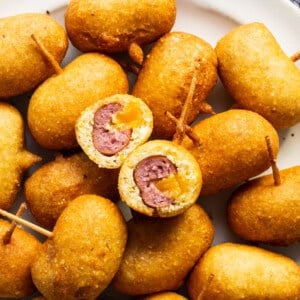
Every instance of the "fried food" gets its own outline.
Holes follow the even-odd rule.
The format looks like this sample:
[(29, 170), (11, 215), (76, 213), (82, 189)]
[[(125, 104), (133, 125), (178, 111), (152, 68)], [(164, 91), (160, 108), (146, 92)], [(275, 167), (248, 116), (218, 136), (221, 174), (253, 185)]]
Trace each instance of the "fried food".
[(257, 112), (267, 119), (275, 128), (285, 128), (293, 126), (300, 121), (300, 106), (299, 102), (300, 94), (300, 71), (290, 58), (285, 54), (272, 34), (263, 23), (251, 23), (239, 27), (233, 30), (223, 37), (218, 43), (216, 47), (216, 52), (219, 63), (219, 75), (226, 89), (241, 107)]
[(143, 300), (186, 300), (188, 299), (180, 295), (173, 292), (161, 292), (163, 293), (159, 293), (151, 295), (146, 296), (140, 299)]
[(300, 166), (290, 168), (280, 171), (281, 184), (275, 187), (272, 175), (264, 176), (250, 181), (238, 188), (232, 196), (229, 202), (227, 212), (227, 219), (230, 226), (233, 231), (243, 238), (247, 240), (277, 245), (288, 245), (300, 240)]
[(58, 63), (62, 61), (66, 53), (68, 46), (68, 40), (63, 28), (57, 21), (45, 14), (32, 13), (30, 14), (22, 14), (14, 16), (0, 19), (0, 98), (6, 98), (18, 95), (28, 91), (34, 88), (54, 73), (54, 69), (50, 66), (38, 49), (31, 37), (32, 34), (36, 35), (43, 43)]
[(198, 197), (202, 186), (202, 180), (201, 171), (197, 162), (193, 156), (181, 146), (169, 141), (159, 140), (154, 140), (144, 144), (133, 151), (125, 160), (120, 170), (118, 185), (119, 191), (121, 198), (129, 207), (138, 212), (150, 216), (169, 217), (177, 215), (181, 213), (194, 204)]
[(91, 160), (95, 162), (100, 168), (108, 168), (112, 169), (120, 167), (125, 159), (134, 149), (148, 140), (152, 132), (153, 124), (153, 119), (152, 112), (144, 102), (140, 99), (130, 95), (118, 94), (101, 100), (84, 110), (76, 123), (76, 135), (78, 143)]
[(39, 250), (41, 245), (39, 241), (31, 235), (20, 228), (15, 228), (15, 229), (10, 239), (9, 243), (5, 244), (3, 238), (8, 230), (10, 229), (11, 224), (1, 219), (0, 220), (0, 270), (1, 268), (0, 277), (0, 297), (5, 299), (10, 298), (22, 298), (31, 295), (36, 289), (33, 284), (31, 276), (30, 268), (35, 256)]
[(119, 270), (113, 282), (114, 287), (119, 291), (125, 294), (134, 295), (140, 295), (169, 290), (175, 290), (183, 283), (186, 276), (202, 254), (209, 248), (212, 242), (214, 233), (213, 225), (205, 212), (199, 205), (195, 204), (182, 214), (172, 218), (164, 219), (141, 216), (128, 222), (128, 241), (124, 256)]
[(110, 96), (117, 93), (127, 93), (128, 89), (128, 81), (126, 75), (120, 66), (114, 60), (107, 56), (96, 53), (88, 53), (80, 56), (73, 61), (59, 74), (45, 81), (34, 93), (30, 101), (28, 111), (28, 123), (30, 131), (37, 142), (45, 148), (57, 150), (75, 148), (77, 145), (75, 134), (75, 124), (77, 119), (85, 108), (91, 105), (100, 99)]
[(12, 206), (15, 200), (17, 192), (18, 192), (22, 178), (24, 172), (31, 167), (34, 163), (39, 162), (41, 158), (27, 151), (24, 147), (24, 126), (22, 118), (18, 110), (8, 104), (0, 102), (0, 208), (7, 210)]
[(277, 132), (268, 121), (256, 113), (250, 111), (234, 109), (218, 114), (202, 121), (195, 125), (194, 131), (200, 139), (201, 145), (197, 146), (186, 136), (182, 145), (193, 154), (199, 163), (203, 178), (203, 183), (201, 195), (208, 195), (216, 193), (222, 190), (233, 186), (259, 174), (270, 167), (269, 155), (265, 143), (265, 137), (269, 136), (273, 145), (275, 156), (278, 152), (279, 146), (279, 138)]
[(205, 102), (208, 95), (216, 83), (217, 79), (217, 59), (213, 49), (207, 42), (191, 34), (180, 32), (172, 32), (164, 36), (155, 44), (148, 56), (140, 72), (133, 89), (133, 95), (144, 100), (153, 112), (154, 120), (154, 126), (153, 135), (157, 138), (171, 138), (175, 131), (175, 124), (166, 115), (167, 111), (171, 113), (178, 118), (180, 115), (186, 98), (188, 94), (197, 63), (199, 63), (199, 73), (197, 76), (197, 83), (193, 97), (193, 109), (189, 111), (187, 120), (189, 124), (197, 117), (200, 112), (212, 112), (211, 107)]
[(201, 294), (201, 299), (206, 300), (238, 300), (242, 298), (247, 299), (262, 299), (293, 300), (298, 299), (300, 292), (300, 268), (294, 261), (287, 257), (265, 250), (256, 247), (229, 243), (225, 243), (213, 247), (207, 251), (197, 264), (190, 276), (188, 284), (188, 289), (191, 300), (198, 300)]
[(127, 51), (133, 43), (140, 45), (148, 44), (154, 41), (164, 34), (170, 31), (175, 21), (176, 13), (176, 4), (175, 0), (130, 0), (125, 2), (121, 0), (71, 0), (67, 8), (65, 19), (66, 28), (70, 39), (75, 47), (84, 52), (96, 51), (107, 52), (114, 52)]
[(127, 237), (126, 224), (120, 211), (114, 203), (104, 198), (94, 195), (83, 195), (72, 201), (62, 213), (57, 222), (53, 232), (53, 237), (47, 240), (43, 245), (41, 250), (36, 257), (33, 263), (31, 271), (34, 283), (40, 292), (49, 300), (64, 299), (94, 299), (105, 289), (112, 279), (119, 267), (126, 242)]
[(57, 156), (55, 160), (44, 165), (25, 181), (25, 196), (31, 212), (37, 221), (42, 225), (48, 227), (53, 227), (66, 206), (74, 199), (79, 196), (85, 194), (95, 194), (112, 199), (117, 198), (117, 186), (118, 170), (101, 169), (95, 164), (83, 153), (78, 153), (67, 157)]

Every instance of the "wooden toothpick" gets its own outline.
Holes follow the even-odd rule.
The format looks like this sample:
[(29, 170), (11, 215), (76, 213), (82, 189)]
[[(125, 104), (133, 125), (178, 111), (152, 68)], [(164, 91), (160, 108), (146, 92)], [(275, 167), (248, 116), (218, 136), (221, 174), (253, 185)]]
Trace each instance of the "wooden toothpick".
[(178, 121), (179, 121), (176, 127), (176, 131), (174, 137), (173, 136), (173, 141), (179, 144), (181, 144), (185, 134), (185, 125), (187, 122), (188, 114), (192, 106), (193, 98), (195, 91), (199, 74), (200, 72), (200, 64), (201, 60), (198, 58), (194, 61), (193, 70), (194, 70), (192, 79), (188, 93), (184, 104), (181, 113), (180, 117)]
[(4, 210), (0, 209), (0, 215), (1, 215), (7, 218), (16, 222), (17, 223), (27, 227), (49, 238), (51, 238), (53, 237), (53, 233), (41, 227), (34, 224), (19, 217)]
[(271, 165), (273, 174), (274, 182), (275, 185), (278, 186), (282, 183), (281, 182), (280, 172), (277, 166), (276, 161), (276, 157), (275, 157), (271, 143), (270, 137), (268, 136), (266, 136), (265, 139), (269, 155)]
[(300, 51), (299, 51), (295, 53), (290, 57), (293, 62), (295, 62), (299, 60), (300, 58)]
[[(13, 233), (17, 225), (17, 222), (15, 221), (14, 220), (11, 224), (10, 228), (7, 231), (3, 237), (3, 241), (4, 245), (8, 244), (10, 241)], [(26, 204), (23, 202), (20, 206), (16, 214), (17, 217), (21, 217), (24, 212), (27, 208)]]
[(135, 43), (131, 43), (128, 50), (128, 53), (130, 57), (133, 61), (134, 62), (140, 65), (142, 65), (144, 60), (144, 54), (143, 50), (139, 45)]
[(55, 70), (56, 74), (60, 74), (64, 71), (63, 70), (59, 64), (53, 56), (45, 47), (41, 41), (37, 38), (35, 34), (32, 34), (31, 37), (38, 47), (40, 51), (43, 55), (46, 58), (53, 68)]
[[(200, 144), (200, 138), (198, 136), (190, 126), (186, 124), (183, 124), (185, 133), (199, 148)], [(167, 110), (166, 114), (177, 126), (181, 126), (178, 119), (173, 115), (169, 112)]]

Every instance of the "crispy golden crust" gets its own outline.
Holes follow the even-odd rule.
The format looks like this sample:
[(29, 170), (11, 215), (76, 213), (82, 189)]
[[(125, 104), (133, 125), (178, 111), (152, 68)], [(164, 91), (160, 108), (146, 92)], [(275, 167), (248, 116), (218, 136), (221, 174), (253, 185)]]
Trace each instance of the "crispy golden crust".
[(175, 0), (130, 0), (125, 2), (118, 0), (72, 0), (69, 4), (65, 16), (65, 22), (68, 35), (74, 46), (84, 52), (96, 51), (115, 52), (126, 51), (133, 42), (142, 45), (149, 44), (164, 34), (170, 31), (175, 21), (176, 13), (176, 5)]
[(291, 168), (280, 171), (282, 183), (280, 186), (274, 186), (273, 176), (269, 175), (253, 180), (243, 185), (234, 192), (228, 205), (227, 218), (229, 224), (233, 231), (246, 240), (268, 243), (278, 245), (288, 245), (300, 240), (300, 166)]
[[(130, 95), (122, 94), (117, 94), (107, 98), (101, 99), (94, 104), (83, 111), (77, 121), (75, 128), (77, 141), (83, 150), (89, 157), (93, 161), (101, 168), (107, 168), (111, 169), (120, 168), (127, 156), (137, 147), (146, 142), (152, 133), (153, 125), (153, 118), (152, 113), (148, 106), (140, 99)], [(95, 147), (93, 140), (94, 118), (96, 111), (104, 106), (113, 103), (118, 103), (122, 105), (123, 109), (129, 108), (131, 105), (135, 108), (139, 109), (139, 111), (131, 111), (131, 114), (134, 114), (132, 120), (127, 120), (129, 124), (134, 122), (134, 118), (136, 118), (137, 125), (128, 128), (132, 130), (130, 140), (126, 147), (113, 155), (109, 156), (100, 153)], [(126, 124), (118, 123), (118, 127), (122, 128), (122, 124), (127, 129)]]
[(15, 199), (17, 193), (19, 189), (23, 173), (35, 163), (40, 161), (40, 157), (33, 154), (24, 149), (24, 127), (22, 118), (19, 112), (11, 105), (0, 102), (0, 208), (7, 210), (11, 207)]
[(81, 112), (87, 107), (102, 98), (107, 97), (116, 93), (127, 93), (128, 89), (128, 83), (126, 75), (120, 66), (112, 59), (107, 56), (96, 53), (90, 53), (79, 56), (64, 69), (62, 74), (50, 78), (43, 83), (34, 93), (30, 101), (28, 111), (28, 124), (31, 132), (36, 141), (45, 148), (54, 149), (67, 149), (76, 147), (77, 145), (75, 134), (75, 123)]
[(186, 276), (201, 255), (208, 249), (212, 242), (214, 233), (213, 225), (208, 217), (201, 207), (195, 204), (182, 214), (178, 216), (168, 219), (164, 219), (143, 217), (131, 220), (128, 224), (129, 237), (123, 260), (119, 270), (113, 282), (115, 288), (123, 293), (133, 295), (139, 295), (167, 290), (173, 290), (178, 288), (183, 282)]
[(15, 96), (23, 93), (32, 89), (54, 73), (53, 68), (48, 63), (40, 52), (35, 43), (31, 38), (32, 33), (36, 35), (47, 49), (59, 63), (63, 60), (68, 47), (68, 40), (63, 28), (59, 23), (52, 18), (44, 14), (22, 14), (16, 16), (0, 19), (0, 98), (5, 98)]
[(291, 127), (300, 121), (300, 71), (290, 58), (286, 56), (273, 36), (263, 24), (259, 23), (251, 23), (234, 29), (219, 41), (216, 48), (219, 64), (219, 74), (224, 85), (227, 90), (236, 101), (244, 108), (255, 111), (263, 116), (272, 123), (274, 127), (279, 128)]
[(5, 234), (10, 227), (10, 223), (0, 219), (0, 270), (1, 268), (0, 277), (0, 298), (20, 298), (30, 296), (35, 290), (32, 280), (30, 270), (31, 265), (36, 254), (40, 248), (41, 245), (39, 241), (31, 235), (23, 230), (17, 227), (14, 232), (9, 243), (6, 245), (3, 244), (2, 239)]
[(186, 300), (188, 299), (180, 295), (173, 292), (161, 292), (163, 293), (159, 293), (151, 295), (146, 296), (140, 299), (143, 300)]
[[(206, 300), (238, 300), (242, 298), (251, 300), (262, 299), (291, 300), (299, 299), (300, 291), (300, 268), (294, 261), (287, 257), (255, 247), (237, 244), (225, 243), (213, 247), (207, 251), (197, 264), (191, 275), (188, 284), (188, 289), (191, 300), (196, 300), (204, 287), (206, 291), (201, 299)], [(207, 284), (208, 280), (212, 273), (213, 278), (210, 284)]]
[(214, 86), (217, 80), (217, 59), (213, 49), (207, 42), (193, 35), (180, 32), (172, 32), (162, 37), (155, 45), (148, 56), (133, 88), (133, 94), (145, 101), (152, 111), (154, 118), (154, 128), (153, 135), (157, 138), (169, 138), (175, 133), (175, 124), (164, 114), (168, 111), (179, 118), (183, 104), (187, 96), (194, 72), (194, 63), (197, 58), (201, 59), (200, 66), (200, 74), (198, 77), (193, 103), (193, 108), (190, 112), (188, 118), (188, 123), (191, 123), (197, 116), (201, 110), (201, 106)]
[(203, 178), (203, 183), (201, 195), (209, 195), (233, 186), (259, 174), (270, 167), (269, 157), (267, 147), (265, 143), (265, 136), (269, 136), (276, 157), (279, 147), (279, 139), (276, 131), (269, 122), (259, 115), (253, 112), (244, 110), (230, 110), (211, 117), (202, 121), (195, 125), (194, 130), (200, 138), (201, 143), (200, 147), (195, 146), (189, 138), (185, 138), (182, 145), (192, 152), (199, 163)]
[[(197, 162), (193, 156), (181, 146), (169, 141), (161, 140), (154, 140), (148, 142), (134, 150), (127, 158), (124, 162), (120, 170), (118, 182), (118, 187), (121, 198), (128, 206), (138, 212), (149, 216), (170, 217), (175, 216), (181, 213), (196, 202), (200, 192), (201, 191), (202, 181), (201, 171)], [(144, 203), (140, 190), (135, 181), (134, 176), (134, 172), (139, 162), (151, 156), (165, 156), (176, 166), (178, 177), (171, 186), (169, 190), (177, 191), (175, 201), (168, 206), (157, 208), (153, 208)]]
[(52, 239), (47, 240), (35, 260), (32, 267), (32, 275), (34, 283), (42, 294), (49, 300), (66, 299), (95, 299), (107, 286), (112, 279), (119, 266), (125, 246), (127, 237), (126, 225), (121, 213), (114, 203), (104, 198), (93, 195), (83, 195), (71, 202), (59, 218), (53, 231), (54, 235)]
[(117, 198), (117, 186), (118, 170), (113, 170), (101, 169), (95, 164), (87, 158), (86, 154), (81, 153), (66, 157), (59, 156), (53, 161), (44, 165), (33, 174), (25, 183), (25, 196), (31, 212), (37, 221), (42, 225), (48, 227), (53, 227), (56, 221), (69, 202), (81, 195), (86, 194), (95, 194), (112, 199)]

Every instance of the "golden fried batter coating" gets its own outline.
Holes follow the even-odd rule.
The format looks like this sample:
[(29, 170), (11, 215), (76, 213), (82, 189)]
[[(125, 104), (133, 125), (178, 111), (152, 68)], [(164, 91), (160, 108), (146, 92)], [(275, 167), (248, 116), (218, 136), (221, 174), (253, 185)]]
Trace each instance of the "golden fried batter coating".
[[(118, 187), (121, 198), (130, 208), (144, 215), (158, 217), (172, 217), (180, 214), (193, 205), (198, 200), (202, 185), (202, 180), (201, 171), (197, 162), (191, 153), (181, 146), (173, 142), (164, 140), (152, 140), (137, 148), (126, 158), (120, 170), (118, 182)], [(169, 169), (173, 170), (168, 173)]]
[[(96, 163), (99, 167), (104, 168), (115, 169), (120, 167), (128, 155), (136, 148), (146, 142), (152, 133), (153, 125), (153, 118), (151, 110), (142, 100), (131, 95), (123, 94), (115, 94), (115, 95), (102, 99), (85, 109), (81, 114), (76, 123), (75, 130), (77, 140), (80, 146), (90, 159)], [(111, 152), (107, 153), (100, 152), (105, 149)], [(109, 128), (109, 130), (103, 130), (103, 128)], [(113, 112), (114, 107), (118, 108)], [(107, 120), (107, 115), (110, 115)]]
[(47, 62), (30, 36), (33, 34), (38, 37), (43, 44), (56, 61), (60, 63), (64, 57), (68, 47), (68, 43), (67, 36), (63, 28), (59, 23), (49, 16), (45, 14), (32, 13), (30, 14), (22, 14), (11, 17), (0, 19), (0, 98), (7, 98), (21, 94), (32, 89), (54, 73), (54, 69)]
[(143, 300), (186, 300), (188, 299), (180, 295), (173, 292), (161, 292), (163, 293), (159, 293), (151, 295), (146, 296), (140, 299)]
[(219, 63), (219, 75), (225, 87), (231, 96), (244, 108), (257, 112), (267, 119), (275, 128), (286, 128), (294, 125), (300, 121), (300, 106), (299, 102), (300, 94), (300, 71), (290, 58), (285, 54), (271, 33), (263, 23), (251, 23), (236, 28), (223, 37), (217, 44), (216, 51)]
[(293, 300), (298, 299), (300, 294), (300, 268), (294, 261), (287, 257), (256, 247), (229, 243), (225, 243), (213, 247), (207, 251), (197, 264), (190, 277), (188, 284), (188, 289), (191, 300), (198, 300), (202, 292), (202, 300), (240, 300), (241, 298), (252, 300), (262, 299)]
[(193, 98), (193, 108), (188, 115), (188, 123), (194, 121), (198, 114), (205, 109), (205, 101), (217, 80), (217, 59), (213, 49), (207, 42), (191, 34), (180, 32), (172, 32), (162, 37), (154, 46), (148, 56), (140, 72), (133, 89), (133, 94), (145, 101), (152, 111), (154, 118), (154, 128), (153, 135), (157, 138), (169, 138), (175, 133), (175, 124), (166, 115), (167, 110), (176, 117), (180, 116), (183, 105), (187, 97), (188, 93), (195, 70), (195, 62), (198, 58), (200, 62), (200, 71), (197, 77), (197, 83)]
[(94, 299), (105, 289), (112, 279), (119, 267), (126, 242), (127, 236), (126, 224), (120, 211), (114, 203), (104, 198), (94, 195), (84, 195), (77, 198), (69, 204), (60, 217), (57, 222), (53, 232), (53, 238), (47, 240), (43, 245), (41, 250), (36, 257), (31, 270), (34, 283), (42, 294), (49, 300), (66, 299)]
[(166, 219), (142, 217), (131, 220), (128, 224), (128, 230), (129, 234), (128, 241), (124, 256), (119, 270), (113, 282), (115, 288), (120, 292), (131, 295), (140, 295), (169, 290), (175, 290), (182, 284), (186, 276), (202, 254), (208, 249), (212, 242), (214, 233), (213, 226), (209, 218), (204, 211), (199, 205), (195, 204), (182, 214), (175, 217)]
[(52, 77), (45, 81), (34, 93), (30, 101), (28, 111), (28, 124), (31, 132), (36, 141), (41, 145), (46, 148), (59, 150), (73, 148), (77, 146), (75, 134), (75, 123), (81, 112), (87, 107), (99, 100), (117, 93), (128, 93), (128, 81), (126, 75), (118, 63), (109, 57), (98, 53), (90, 53), (79, 56), (66, 67), (61, 74)]
[(37, 221), (44, 226), (49, 227), (53, 227), (58, 218), (70, 201), (83, 194), (95, 194), (112, 199), (117, 197), (117, 186), (118, 170), (99, 169), (97, 165), (90, 161), (86, 155), (82, 153), (78, 153), (68, 157), (58, 156), (55, 160), (44, 165), (33, 174), (25, 183), (25, 196), (31, 212)]
[(41, 245), (39, 241), (31, 235), (23, 230), (17, 227), (14, 231), (8, 244), (4, 244), (2, 239), (7, 231), (9, 230), (11, 224), (1, 219), (0, 220), (0, 270), (1, 268), (0, 277), (0, 298), (20, 298), (30, 296), (36, 289), (33, 284), (31, 276), (30, 268), (35, 256), (39, 250)]
[(270, 167), (270, 163), (268, 151), (265, 142), (265, 137), (269, 136), (276, 156), (279, 146), (279, 138), (277, 132), (268, 121), (256, 113), (245, 110), (230, 110), (211, 117), (202, 121), (195, 125), (194, 130), (199, 137), (201, 143), (200, 147), (196, 146), (189, 138), (185, 138), (182, 145), (192, 152), (199, 163), (203, 178), (203, 183), (201, 195), (209, 195), (233, 186), (259, 174)]
[(8, 104), (0, 102), (0, 208), (7, 210), (10, 208), (15, 200), (16, 195), (19, 189), (23, 173), (35, 163), (40, 161), (40, 157), (33, 154), (24, 149), (24, 126), (22, 118), (18, 110)]
[(139, 45), (149, 44), (154, 41), (164, 34), (170, 31), (175, 21), (176, 13), (176, 0), (129, 0), (125, 2), (122, 0), (71, 0), (67, 8), (65, 16), (65, 22), (68, 35), (74, 46), (84, 52), (96, 51), (115, 52), (126, 51), (133, 42)]
[(233, 231), (246, 240), (268, 243), (276, 245), (288, 245), (300, 240), (300, 166), (290, 168), (280, 171), (281, 185), (274, 187), (274, 180), (272, 175), (268, 175), (251, 181), (243, 185), (236, 190), (232, 196), (229, 203), (227, 213), (227, 219), (229, 224)]

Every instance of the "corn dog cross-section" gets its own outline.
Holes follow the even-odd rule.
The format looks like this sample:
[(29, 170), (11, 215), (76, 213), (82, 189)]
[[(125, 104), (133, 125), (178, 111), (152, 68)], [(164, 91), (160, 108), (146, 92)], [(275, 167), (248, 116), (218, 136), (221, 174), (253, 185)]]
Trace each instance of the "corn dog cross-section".
[(76, 135), (78, 143), (91, 160), (95, 162), (99, 167), (112, 169), (119, 168), (122, 164), (125, 158), (138, 146), (146, 142), (152, 133), (153, 125), (153, 119), (151, 110), (148, 107), (141, 99), (128, 95), (117, 94), (113, 96), (100, 100), (93, 105), (87, 108), (81, 115), (76, 124)]
[(134, 150), (128, 158), (124, 162), (120, 170), (118, 186), (121, 198), (130, 207), (136, 211), (149, 216), (170, 217), (180, 214), (193, 204), (198, 199), (202, 184), (202, 176), (199, 166), (193, 156), (181, 146), (169, 141), (161, 140), (154, 140), (148, 142)]

